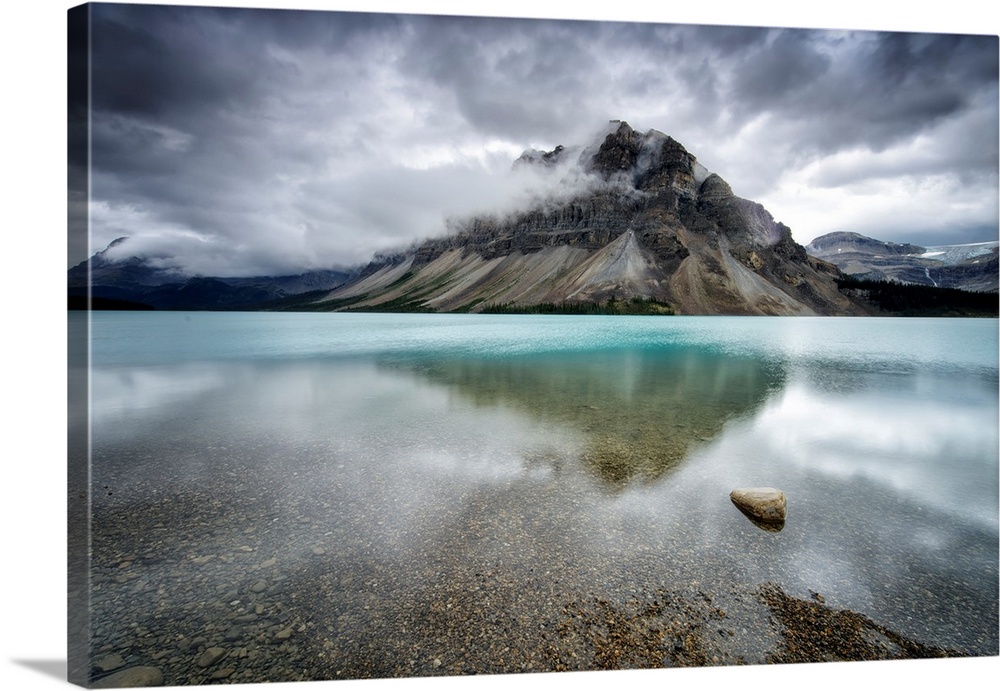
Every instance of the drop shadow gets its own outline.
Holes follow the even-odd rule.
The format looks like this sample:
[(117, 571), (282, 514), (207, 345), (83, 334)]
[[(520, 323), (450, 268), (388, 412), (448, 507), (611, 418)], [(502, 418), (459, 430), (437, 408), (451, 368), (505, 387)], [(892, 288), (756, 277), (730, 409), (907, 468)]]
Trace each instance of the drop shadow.
[(20, 666), (34, 671), (46, 676), (62, 681), (67, 681), (67, 671), (68, 665), (66, 659), (12, 659), (11, 662)]

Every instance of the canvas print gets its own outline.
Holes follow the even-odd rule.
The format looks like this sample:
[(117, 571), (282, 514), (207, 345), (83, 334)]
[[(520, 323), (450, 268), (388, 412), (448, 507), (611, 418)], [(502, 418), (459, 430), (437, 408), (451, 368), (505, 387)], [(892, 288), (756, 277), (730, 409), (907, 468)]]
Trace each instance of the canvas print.
[(69, 678), (91, 688), (433, 677), (998, 656), (998, 37), (985, 35), (95, 3), (69, 10)]

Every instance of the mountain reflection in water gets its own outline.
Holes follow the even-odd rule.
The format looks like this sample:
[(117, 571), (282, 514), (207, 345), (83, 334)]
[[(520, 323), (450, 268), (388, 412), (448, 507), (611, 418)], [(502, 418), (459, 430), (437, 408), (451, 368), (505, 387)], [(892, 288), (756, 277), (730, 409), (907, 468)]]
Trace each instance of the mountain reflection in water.
[[(584, 445), (579, 460), (586, 469), (609, 488), (617, 492), (631, 483), (654, 483), (682, 462), (694, 446), (714, 440), (727, 421), (752, 414), (784, 381), (784, 371), (773, 363), (723, 355), (706, 349), (681, 348), (565, 354), (511, 359), (446, 359), (402, 367), (467, 398), (480, 408), (509, 407), (548, 424), (569, 430)], [(527, 457), (530, 463), (561, 462), (558, 457)], [(394, 369), (401, 366), (389, 364), (384, 367)]]

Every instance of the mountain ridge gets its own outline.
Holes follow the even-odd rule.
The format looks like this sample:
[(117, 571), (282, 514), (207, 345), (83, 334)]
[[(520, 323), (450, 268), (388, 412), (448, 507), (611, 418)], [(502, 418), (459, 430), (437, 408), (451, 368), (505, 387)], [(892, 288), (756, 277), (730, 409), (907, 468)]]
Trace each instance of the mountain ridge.
[(234, 277), (188, 276), (175, 270), (159, 268), (143, 257), (126, 255), (117, 259), (112, 256), (111, 249), (120, 254), (127, 245), (128, 237), (119, 237), (88, 259), (70, 268), (67, 273), (69, 302), (76, 308), (85, 308), (89, 299), (91, 304), (106, 305), (116, 303), (134, 304), (142, 308), (169, 309), (245, 309), (255, 305), (270, 303), (311, 291), (332, 289), (354, 276), (350, 270), (328, 269), (291, 275)]
[(453, 223), (450, 234), (426, 240), (402, 252), (376, 256), (355, 281), (335, 289), (314, 304), (317, 309), (381, 309), (387, 305), (435, 311), (479, 311), (490, 305), (528, 306), (546, 303), (600, 302), (615, 299), (645, 298), (667, 304), (682, 314), (869, 314), (870, 309), (839, 292), (835, 279), (839, 273), (834, 265), (812, 258), (792, 239), (790, 230), (759, 204), (736, 196), (727, 182), (703, 167), (678, 141), (654, 129), (640, 134), (623, 121), (613, 121), (603, 140), (586, 147), (557, 147), (550, 152), (526, 151), (514, 164), (558, 171), (560, 164), (574, 166), (592, 181), (584, 193), (562, 200), (545, 200), (533, 208), (506, 216), (484, 215)]
[(816, 238), (805, 248), (809, 254), (833, 263), (848, 276), (864, 280), (896, 281), (900, 283), (957, 289), (975, 292), (997, 292), (1000, 273), (997, 241), (925, 247), (913, 244), (881, 241), (854, 232), (832, 232)]
[[(761, 204), (737, 196), (728, 182), (699, 163), (678, 141), (655, 129), (639, 133), (622, 120), (610, 121), (602, 137), (588, 145), (557, 146), (550, 151), (526, 150), (511, 165), (512, 174), (544, 175), (532, 205), (504, 215), (496, 212), (446, 220), (444, 234), (411, 244), (407, 249), (376, 253), (367, 265), (284, 276), (225, 277), (187, 276), (126, 252), (129, 238), (119, 238), (68, 272), (71, 305), (86, 297), (172, 309), (242, 309), (467, 312), (540, 310), (583, 313), (632, 313), (646, 306), (651, 313), (761, 315), (884, 315), (886, 301), (871, 301), (871, 292), (845, 279), (911, 282), (938, 285), (946, 280), (996, 291), (996, 243), (932, 248), (880, 241), (854, 233), (830, 233), (804, 247)], [(892, 298), (912, 313), (914, 296), (898, 299)], [(931, 300), (939, 313), (940, 296)]]

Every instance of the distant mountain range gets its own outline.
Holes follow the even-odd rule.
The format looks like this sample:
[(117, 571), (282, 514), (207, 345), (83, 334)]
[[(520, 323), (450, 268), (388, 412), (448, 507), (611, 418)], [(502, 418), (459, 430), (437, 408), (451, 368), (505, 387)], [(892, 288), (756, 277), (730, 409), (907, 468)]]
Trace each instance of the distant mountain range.
[[(187, 277), (155, 268), (142, 258), (110, 259), (108, 249), (122, 257), (122, 238), (68, 272), (71, 301), (85, 295), (89, 282), (92, 296), (127, 308), (139, 303), (159, 309), (286, 309), (305, 310), (519, 312), (525, 311), (761, 315), (865, 315), (886, 313), (885, 302), (873, 302), (873, 291), (843, 285), (848, 278), (881, 279), (984, 291), (997, 291), (997, 243), (930, 248), (879, 241), (852, 233), (831, 233), (804, 247), (792, 240), (790, 230), (756, 202), (737, 197), (727, 182), (701, 165), (680, 143), (658, 131), (636, 132), (624, 121), (612, 121), (606, 133), (588, 146), (558, 147), (551, 151), (527, 151), (513, 164), (553, 178), (562, 195), (541, 198), (530, 208), (505, 215), (489, 214), (449, 221), (449, 233), (394, 253), (377, 254), (366, 266), (294, 275), (237, 278)], [(927, 301), (924, 292), (892, 304)], [(933, 297), (934, 310), (942, 311), (940, 295)]]
[(348, 281), (354, 274), (349, 270), (323, 270), (294, 275), (238, 277), (188, 277), (173, 271), (154, 267), (145, 259), (135, 256), (119, 259), (109, 258), (109, 249), (126, 247), (128, 238), (119, 238), (89, 259), (71, 268), (68, 273), (68, 286), (71, 305), (84, 306), (89, 283), (91, 297), (103, 308), (121, 308), (150, 307), (155, 309), (202, 310), (266, 308), (291, 297), (314, 291), (328, 291)]
[(980, 243), (924, 247), (916, 245), (881, 241), (851, 232), (835, 232), (814, 239), (805, 249), (810, 255), (836, 264), (844, 273), (857, 278), (898, 281), (903, 283), (918, 284), (982, 292), (997, 292), (1000, 273), (998, 262), (998, 241)]

